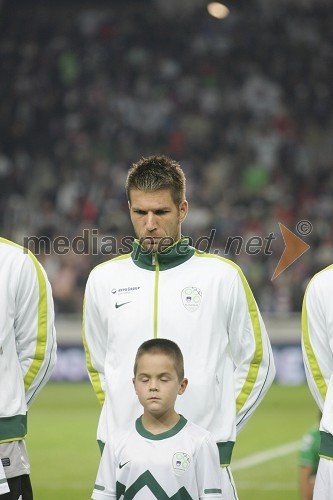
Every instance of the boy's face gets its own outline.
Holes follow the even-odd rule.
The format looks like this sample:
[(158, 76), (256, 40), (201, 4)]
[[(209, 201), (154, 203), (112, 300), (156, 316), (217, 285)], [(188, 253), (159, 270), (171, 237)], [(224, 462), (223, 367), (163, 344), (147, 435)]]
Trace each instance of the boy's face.
[(173, 361), (169, 356), (161, 353), (145, 353), (139, 358), (136, 375), (133, 379), (135, 390), (140, 402), (146, 412), (157, 418), (171, 414), (174, 410), (174, 405), (178, 394), (183, 394), (188, 383), (187, 379), (179, 380)]
[(170, 189), (163, 189), (151, 192), (147, 192), (137, 189), (131, 189), (129, 206), (131, 219), (136, 235), (146, 249), (151, 252), (159, 252), (180, 239), (181, 233), (181, 224), (187, 213), (187, 201), (184, 201), (177, 207), (172, 198)]

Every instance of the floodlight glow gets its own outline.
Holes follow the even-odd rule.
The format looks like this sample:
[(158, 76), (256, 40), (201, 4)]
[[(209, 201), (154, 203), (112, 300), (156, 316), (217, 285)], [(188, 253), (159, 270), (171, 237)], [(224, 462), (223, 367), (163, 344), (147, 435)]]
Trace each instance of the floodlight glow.
[(228, 16), (229, 12), (229, 10), (225, 5), (220, 3), (221, 2), (211, 2), (207, 5), (207, 9), (210, 15), (216, 18), (221, 19), (222, 19)]

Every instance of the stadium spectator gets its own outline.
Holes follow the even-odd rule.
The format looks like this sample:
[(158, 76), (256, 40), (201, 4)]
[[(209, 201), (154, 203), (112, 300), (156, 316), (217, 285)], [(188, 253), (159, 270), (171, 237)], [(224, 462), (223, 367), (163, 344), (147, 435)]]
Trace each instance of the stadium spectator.
[[(141, 155), (166, 154), (181, 160), (187, 175), (193, 213), (199, 214), (183, 226), (195, 240), (217, 229), (211, 246), (223, 256), (228, 236), (253, 235), (252, 214), (260, 223), (260, 234), (276, 233), (272, 255), (247, 255), (245, 250), (225, 255), (241, 263), (250, 279), (260, 307), (267, 312), (300, 310), (302, 292), (309, 277), (329, 263), (333, 245), (333, 231), (331, 226), (333, 173), (332, 162), (332, 87), (331, 83), (333, 10), (330, 2), (269, 2), (269, 9), (263, 1), (233, 3), (229, 17), (221, 21), (211, 18), (202, 2), (187, 2), (189, 8), (180, 11), (180, 2), (168, 2), (167, 12), (162, 2), (127, 2), (125, 11), (123, 2), (96, 2), (58, 1), (56, 10), (50, 3), (38, 6), (31, 17), (31, 3), (5, 1), (0, 2), (0, 74), (1, 113), (0, 118), (0, 233), (22, 245), (26, 236), (48, 237), (52, 242), (60, 234), (72, 241), (83, 227), (99, 229), (99, 242), (104, 235), (120, 239), (131, 231), (126, 222), (126, 201), (122, 188), (128, 164)], [(41, 257), (46, 269), (63, 269), (68, 281), (66, 292), (54, 298), (57, 312), (79, 311), (87, 269), (115, 255), (116, 251), (102, 252), (98, 244), (94, 253), (85, 253), (86, 265), (76, 269), (74, 278), (67, 270), (68, 259), (51, 251)], [(282, 300), (279, 280), (269, 281), (284, 247), (277, 223), (281, 222), (294, 231), (298, 221), (309, 219), (314, 230), (303, 239), (311, 245), (311, 258), (306, 254), (287, 271)], [(68, 309), (66, 298), (68, 289), (77, 298)], [(51, 283), (58, 277), (54, 272)]]
[(299, 484), (301, 500), (313, 500), (313, 490), (319, 462), (320, 432), (317, 424), (311, 428), (303, 437), (301, 447), (299, 454)]
[[(32, 500), (33, 496), (30, 480), (30, 465), (25, 443), (25, 438), (27, 431), (27, 413), (31, 403), (48, 380), (54, 367), (56, 359), (56, 341), (55, 336), (53, 303), (50, 286), (43, 268), (34, 256), (10, 241), (0, 238), (0, 285), (1, 289), (0, 302), (0, 458), (1, 462), (0, 473), (0, 494), (4, 493), (2, 498), (10, 500)], [(9, 491), (2, 492), (7, 484), (2, 476), (2, 465), (6, 476)]]
[(137, 416), (139, 409), (130, 384), (126, 383), (131, 371), (128, 361), (139, 343), (150, 338), (170, 338), (179, 344), (186, 358), (191, 385), (179, 404), (180, 412), (185, 414), (195, 423), (211, 431), (217, 443), (220, 456), (222, 488), (225, 500), (235, 500), (237, 496), (229, 466), (237, 432), (241, 430), (262, 400), (274, 379), (275, 371), (270, 343), (258, 308), (249, 286), (240, 268), (230, 261), (208, 253), (197, 252), (181, 234), (181, 226), (187, 214), (188, 208), (184, 173), (178, 163), (165, 156), (151, 156), (133, 164), (127, 175), (126, 190), (131, 219), (137, 239), (133, 243), (131, 252), (96, 267), (90, 274), (86, 288), (84, 307), (84, 340), (89, 375), (98, 398), (103, 405), (98, 428), (98, 439), (104, 443), (110, 434), (121, 424)]

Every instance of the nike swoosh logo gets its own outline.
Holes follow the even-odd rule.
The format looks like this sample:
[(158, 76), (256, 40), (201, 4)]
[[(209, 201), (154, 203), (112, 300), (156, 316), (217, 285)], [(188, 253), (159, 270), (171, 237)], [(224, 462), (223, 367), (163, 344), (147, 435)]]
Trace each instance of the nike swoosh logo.
[(128, 461), (124, 463), (123, 464), (119, 463), (119, 469), (122, 469), (125, 465), (129, 463), (131, 461)]
[(133, 301), (130, 301), (122, 303), (118, 304), (116, 301), (115, 308), (123, 307), (122, 306), (130, 303)]

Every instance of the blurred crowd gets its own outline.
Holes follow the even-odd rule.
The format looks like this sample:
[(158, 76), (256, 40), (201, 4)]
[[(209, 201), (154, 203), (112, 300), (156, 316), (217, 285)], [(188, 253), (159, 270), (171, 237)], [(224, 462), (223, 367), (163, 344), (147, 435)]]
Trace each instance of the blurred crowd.
[[(183, 230), (196, 244), (240, 264), (263, 312), (283, 314), (300, 310), (304, 288), (313, 273), (333, 262), (333, 118), (331, 77), (333, 62), (333, 4), (316, 2), (306, 7), (286, 2), (269, 6), (270, 2), (234, 2), (229, 16), (222, 21), (210, 17), (203, 2), (193, 2), (193, 8), (179, 9), (180, 2), (144, 1), (68, 2), (1, 2), (0, 10), (0, 235), (24, 245), (31, 236), (40, 237), (41, 249), (29, 244), (46, 269), (52, 284), (57, 312), (80, 313), (85, 283), (93, 266), (128, 248), (128, 236), (132, 235), (124, 187), (127, 171), (132, 162), (152, 154), (166, 154), (181, 162), (187, 177), (187, 194), (190, 210)], [(271, 278), (284, 248), (279, 221), (310, 245), (310, 249), (275, 280)], [(257, 244), (258, 252), (249, 251), (248, 241)], [(274, 237), (269, 248), (264, 244), (271, 233)], [(238, 244), (230, 244), (230, 237), (241, 237)]]

